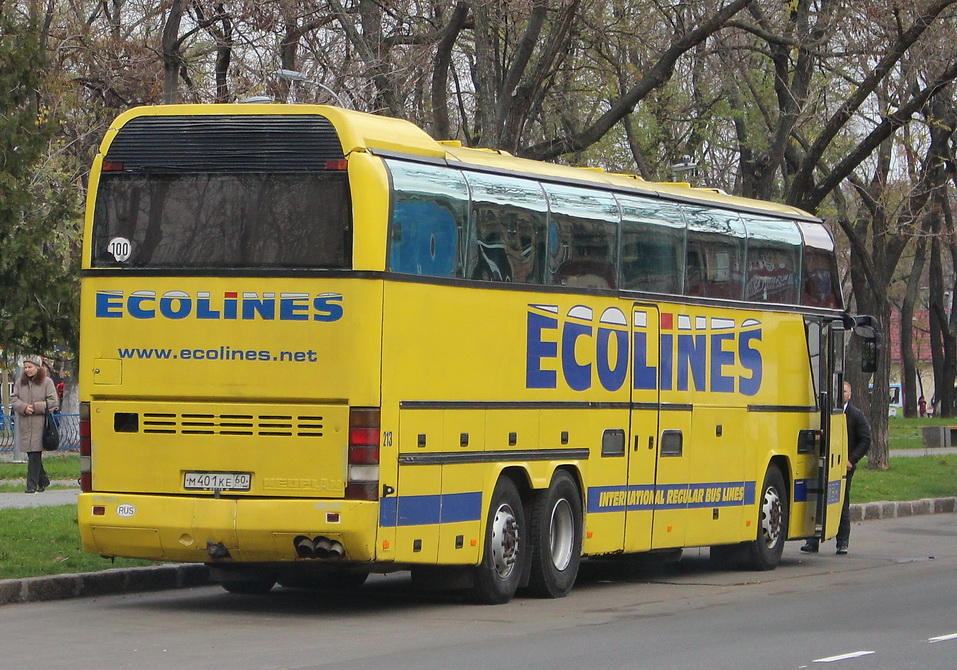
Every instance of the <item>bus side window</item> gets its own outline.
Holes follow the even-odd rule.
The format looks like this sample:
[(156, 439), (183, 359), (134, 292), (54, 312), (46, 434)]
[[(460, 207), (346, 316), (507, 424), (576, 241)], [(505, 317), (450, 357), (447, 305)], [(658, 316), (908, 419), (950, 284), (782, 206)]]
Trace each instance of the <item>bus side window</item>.
[(463, 277), (468, 204), (468, 188), (460, 171), (437, 166), (394, 160), (386, 160), (392, 179), (393, 191), (387, 268), (392, 271), (417, 275), (444, 277)]
[(620, 286), (624, 289), (670, 294), (680, 294), (685, 262), (685, 221), (679, 205), (671, 202), (644, 197), (616, 195), (622, 214), (620, 260)]
[(549, 208), (548, 269), (552, 285), (568, 286), (582, 288), (612, 289), (617, 287), (615, 264), (616, 230), (619, 223), (619, 210), (616, 202), (610, 194), (573, 187), (546, 184), (545, 189), (549, 199)]
[(541, 284), (543, 279), (546, 219), (547, 206), (541, 186), (534, 181), (501, 175), (477, 173), (466, 173), (471, 193), (473, 223), (469, 247), (466, 276), (481, 280)]
[(798, 275), (800, 262), (801, 237), (796, 222), (751, 214), (743, 214), (748, 231), (747, 274), (745, 286), (745, 300), (757, 302), (770, 302), (796, 304), (798, 297)]
[(423, 201), (397, 202), (393, 209), (392, 239), (390, 249), (390, 270), (411, 274), (433, 276), (453, 276), (456, 264), (457, 226), (452, 214), (435, 202)]
[(802, 304), (810, 306), (833, 308), (840, 308), (836, 284), (837, 278), (832, 256), (823, 251), (806, 246), (805, 251), (804, 274)]
[(688, 205), (686, 209), (689, 221), (685, 294), (727, 299), (742, 300), (744, 287), (744, 262), (746, 235), (744, 224), (735, 212)]

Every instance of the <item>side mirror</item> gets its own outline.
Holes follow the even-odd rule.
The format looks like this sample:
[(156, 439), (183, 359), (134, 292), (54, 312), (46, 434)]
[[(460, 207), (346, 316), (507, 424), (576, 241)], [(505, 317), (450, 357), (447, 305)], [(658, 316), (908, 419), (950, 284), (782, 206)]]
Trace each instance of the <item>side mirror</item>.
[(855, 316), (853, 330), (854, 334), (861, 338), (861, 371), (867, 373), (876, 372), (878, 359), (880, 334), (877, 320), (871, 316), (866, 315), (862, 316)]

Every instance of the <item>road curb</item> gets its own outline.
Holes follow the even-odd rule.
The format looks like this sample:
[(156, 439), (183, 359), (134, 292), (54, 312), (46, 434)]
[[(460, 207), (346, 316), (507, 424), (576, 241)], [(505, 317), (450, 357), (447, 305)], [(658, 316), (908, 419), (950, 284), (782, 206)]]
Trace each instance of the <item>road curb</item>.
[(158, 590), (177, 589), (205, 585), (209, 582), (208, 568), (203, 564), (181, 564), (177, 565), (161, 565), (136, 568), (106, 570), (101, 572), (66, 574), (53, 576), (0, 580), (0, 605), (119, 594)]
[[(119, 594), (202, 586), (209, 583), (208, 567), (203, 564), (175, 564), (123, 569), (114, 569), (98, 572), (70, 574), (42, 577), (0, 580), (0, 605)], [(898, 502), (881, 502), (854, 504), (850, 505), (851, 522), (886, 519), (928, 514), (951, 513), (957, 512), (957, 496)]]
[(895, 518), (926, 514), (951, 513), (957, 511), (957, 495), (952, 497), (932, 498), (908, 501), (891, 502), (887, 501), (857, 504), (851, 504), (849, 511), (852, 522)]

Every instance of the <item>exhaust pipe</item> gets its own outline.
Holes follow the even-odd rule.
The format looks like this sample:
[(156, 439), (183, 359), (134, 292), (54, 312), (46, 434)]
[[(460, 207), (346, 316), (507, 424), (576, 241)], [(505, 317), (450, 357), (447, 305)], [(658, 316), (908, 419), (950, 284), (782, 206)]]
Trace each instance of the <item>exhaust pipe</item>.
[(315, 549), (314, 554), (316, 558), (328, 558), (332, 544), (331, 541), (323, 537), (317, 537), (315, 540)]
[(313, 540), (305, 536), (297, 536), (294, 540), (294, 544), (298, 558), (311, 558), (314, 556), (315, 544)]
[(295, 538), (293, 542), (296, 553), (299, 558), (332, 559), (343, 559), (345, 555), (344, 547), (341, 543), (322, 536), (318, 536), (311, 539), (309, 537), (300, 535)]

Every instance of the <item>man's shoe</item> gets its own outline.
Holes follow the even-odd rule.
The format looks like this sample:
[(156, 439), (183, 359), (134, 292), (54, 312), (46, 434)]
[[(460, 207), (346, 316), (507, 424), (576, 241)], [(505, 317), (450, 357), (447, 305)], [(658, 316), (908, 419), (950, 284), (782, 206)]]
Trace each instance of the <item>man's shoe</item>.
[(819, 549), (819, 544), (815, 542), (807, 541), (799, 550), (806, 553), (818, 553)]
[(836, 554), (839, 555), (846, 555), (848, 552), (848, 546), (846, 545), (838, 545), (837, 547)]
[(32, 489), (28, 489), (24, 491), (24, 493), (29, 494), (35, 494), (36, 492), (36, 490)]
[(37, 493), (41, 493), (45, 491), (46, 489), (46, 487), (45, 486), (41, 486), (37, 488)]

